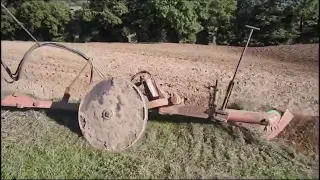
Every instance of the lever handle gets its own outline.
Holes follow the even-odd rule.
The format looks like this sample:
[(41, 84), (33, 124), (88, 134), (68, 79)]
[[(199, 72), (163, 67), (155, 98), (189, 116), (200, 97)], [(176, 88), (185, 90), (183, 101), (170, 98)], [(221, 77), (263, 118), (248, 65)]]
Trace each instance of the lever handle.
[(245, 25), (245, 27), (250, 28), (256, 30), (260, 30), (260, 28), (248, 25)]

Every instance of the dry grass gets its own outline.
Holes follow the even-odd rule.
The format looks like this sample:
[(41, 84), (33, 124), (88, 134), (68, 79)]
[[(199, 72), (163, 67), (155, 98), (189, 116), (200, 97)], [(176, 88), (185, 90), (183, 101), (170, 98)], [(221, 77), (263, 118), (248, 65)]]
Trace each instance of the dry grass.
[(112, 154), (92, 149), (84, 139), (78, 134), (76, 114), (67, 114), (60, 112), (49, 113), (45, 114), (37, 111), (29, 111), (25, 112), (9, 112), (2, 116), (1, 169), (3, 179), (14, 178), (215, 178), (238, 178), (319, 178), (318, 163), (314, 160), (298, 154), (287, 148), (283, 148), (278, 145), (266, 142), (257, 138), (249, 141), (236, 137), (221, 125), (209, 123), (197, 123), (190, 119), (175, 117), (171, 123), (163, 120), (170, 120), (170, 117), (152, 116), (144, 138), (129, 151), (119, 154)]

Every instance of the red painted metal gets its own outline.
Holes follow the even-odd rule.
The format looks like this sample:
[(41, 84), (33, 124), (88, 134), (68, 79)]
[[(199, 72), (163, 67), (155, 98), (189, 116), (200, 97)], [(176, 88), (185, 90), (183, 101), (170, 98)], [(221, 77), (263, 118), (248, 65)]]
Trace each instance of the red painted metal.
[(6, 107), (26, 108), (45, 109), (60, 109), (64, 110), (77, 111), (79, 106), (79, 103), (70, 103), (61, 101), (61, 102), (46, 101), (38, 100), (35, 99), (23, 94), (19, 94), (15, 93), (4, 98), (1, 102), (1, 106)]
[(270, 115), (264, 112), (253, 112), (240, 110), (226, 109), (225, 112), (227, 112), (229, 116), (227, 121), (237, 122), (253, 124), (262, 124), (267, 121), (270, 117)]
[[(223, 112), (226, 112), (226, 114), (220, 114), (218, 113), (213, 116), (216, 116), (220, 118), (218, 119), (225, 119), (225, 121), (232, 122), (237, 122), (253, 124), (266, 124), (267, 121), (275, 115), (271, 114), (270, 116), (270, 114), (262, 112), (254, 112), (239, 110), (227, 109)], [(174, 105), (174, 106), (163, 107), (159, 108), (159, 113), (164, 114), (174, 114), (188, 116), (202, 118), (209, 118), (210, 113), (208, 109), (202, 107), (190, 106), (183, 105), (179, 106)]]
[(161, 114), (165, 114), (174, 115), (172, 114), (187, 116), (193, 117), (202, 118), (206, 119), (210, 117), (209, 116), (207, 113), (204, 112), (206, 111), (204, 108), (192, 106), (184, 105), (172, 105), (174, 106), (163, 107), (159, 108), (159, 113)]
[(169, 104), (169, 100), (164, 98), (162, 98), (160, 99), (154, 100), (147, 102), (147, 108), (150, 109), (151, 109), (164, 106), (168, 106)]

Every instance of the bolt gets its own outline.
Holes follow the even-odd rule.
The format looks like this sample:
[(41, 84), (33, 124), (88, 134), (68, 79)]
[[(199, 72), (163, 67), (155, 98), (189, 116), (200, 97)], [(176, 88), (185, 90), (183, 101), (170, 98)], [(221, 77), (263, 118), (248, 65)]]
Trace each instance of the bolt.
[(102, 118), (105, 120), (107, 120), (111, 119), (112, 115), (113, 117), (113, 112), (111, 110), (105, 109), (107, 110), (104, 110), (102, 114)]
[(33, 102), (33, 106), (37, 107), (41, 104), (39, 102)]
[(172, 93), (172, 96), (170, 98), (171, 103), (175, 105), (181, 104), (182, 103), (182, 99), (179, 97), (181, 96), (179, 96), (174, 93)]
[(24, 108), (23, 104), (17, 103), (16, 106), (18, 108)]

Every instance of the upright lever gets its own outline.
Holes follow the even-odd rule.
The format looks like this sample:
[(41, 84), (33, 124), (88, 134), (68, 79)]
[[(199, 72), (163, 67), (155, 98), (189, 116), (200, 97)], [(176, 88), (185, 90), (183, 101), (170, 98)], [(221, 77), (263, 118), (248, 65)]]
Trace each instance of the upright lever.
[(245, 53), (250, 41), (252, 35), (254, 30), (259, 30), (261, 29), (253, 26), (246, 25), (244, 26), (251, 29), (251, 31), (248, 38), (246, 45), (243, 50), (239, 60), (235, 71), (233, 77), (229, 83), (226, 95), (223, 102), (222, 106), (220, 110), (224, 110), (226, 107), (228, 103), (229, 99), (231, 95), (232, 90), (234, 85), (234, 80), (236, 76), (240, 63)]

